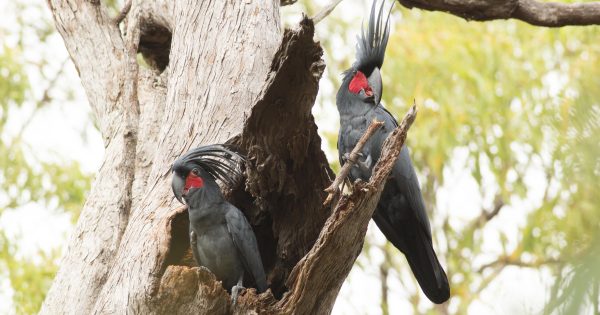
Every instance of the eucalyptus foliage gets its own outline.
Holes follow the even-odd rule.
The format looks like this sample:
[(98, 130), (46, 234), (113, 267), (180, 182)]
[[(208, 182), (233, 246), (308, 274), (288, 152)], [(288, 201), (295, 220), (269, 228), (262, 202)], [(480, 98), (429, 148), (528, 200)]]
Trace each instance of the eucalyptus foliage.
[[(43, 75), (48, 60), (29, 61), (24, 58), (25, 50), (30, 49), (25, 38), (34, 38), (42, 47), (53, 30), (50, 24), (38, 21), (30, 22), (18, 17), (16, 30), (0, 29), (0, 38), (17, 38), (17, 41), (5, 41), (0, 48), (0, 221), (10, 212), (17, 213), (21, 217), (27, 217), (27, 205), (35, 204), (57, 214), (66, 212), (71, 214), (72, 222), (76, 220), (90, 185), (91, 176), (82, 172), (78, 163), (64, 158), (50, 157), (29, 144), (23, 137), (34, 115), (51, 105), (55, 101), (52, 97), (51, 84), (54, 78), (43, 77), (33, 82), (29, 80), (26, 69), (37, 69)], [(20, 249), (22, 235), (12, 233), (8, 234), (0, 227), (0, 278), (9, 283), (12, 293), (14, 312), (21, 314), (37, 313), (56, 271), (57, 262), (62, 248), (45, 248), (37, 250), (34, 254), (24, 254)], [(24, 12), (25, 7), (17, 3), (10, 7), (17, 16)], [(41, 98), (36, 96), (41, 86), (50, 88)]]

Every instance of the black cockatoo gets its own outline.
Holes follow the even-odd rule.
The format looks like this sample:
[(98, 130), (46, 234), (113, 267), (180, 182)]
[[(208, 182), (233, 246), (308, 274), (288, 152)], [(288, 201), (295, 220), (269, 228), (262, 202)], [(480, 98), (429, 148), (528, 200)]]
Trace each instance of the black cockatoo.
[(239, 163), (243, 158), (238, 154), (221, 145), (210, 145), (193, 149), (175, 161), (172, 168), (173, 175), (172, 184), (173, 193), (180, 202), (184, 200), (188, 207), (190, 225), (189, 229), (191, 246), (195, 260), (200, 265), (206, 267), (213, 272), (227, 290), (231, 290), (234, 304), (239, 291), (242, 287), (244, 276), (249, 275), (255, 282), (258, 292), (266, 291), (267, 286), (265, 274), (258, 248), (256, 238), (250, 225), (240, 210), (225, 200), (220, 188), (214, 179), (218, 178), (226, 184), (233, 185), (240, 176)]
[[(389, 12), (385, 18), (383, 11), (383, 2), (380, 9), (376, 11), (376, 0), (371, 9), (367, 32), (362, 31), (357, 44), (356, 60), (351, 68), (344, 72), (341, 86), (337, 94), (336, 101), (340, 117), (340, 127), (338, 139), (339, 163), (344, 164), (345, 160), (366, 130), (373, 119), (384, 122), (383, 126), (369, 139), (362, 151), (362, 155), (356, 166), (351, 169), (350, 176), (351, 180), (361, 179), (366, 181), (370, 178), (374, 165), (379, 159), (384, 140), (399, 125), (394, 118), (383, 106), (380, 102), (382, 94), (382, 80), (380, 72), (383, 62), (389, 34)], [(419, 284), (427, 297), (434, 303), (442, 303), (449, 299), (449, 283), (446, 275), (438, 260), (432, 245), (431, 231), (417, 177), (410, 158), (408, 149), (404, 145), (385, 186), (373, 217), (376, 224), (390, 242), (404, 254)]]

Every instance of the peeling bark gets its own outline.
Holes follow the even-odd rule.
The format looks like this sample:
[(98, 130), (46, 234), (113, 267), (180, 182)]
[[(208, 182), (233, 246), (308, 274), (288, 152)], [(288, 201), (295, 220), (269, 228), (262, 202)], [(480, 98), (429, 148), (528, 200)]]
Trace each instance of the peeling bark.
[(272, 230), (276, 251), (271, 263), (273, 270), (268, 276), (275, 295), (280, 296), (285, 289), (284, 283), (290, 271), (312, 246), (329, 213), (329, 209), (322, 206), (323, 190), (329, 183), (330, 170), (325, 156), (321, 149), (321, 141), (311, 113), (318, 89), (318, 82), (324, 69), (324, 64), (321, 59), (322, 49), (313, 41), (314, 27), (310, 20), (304, 19), (297, 30), (287, 31), (270, 67), (271, 72), (261, 95), (245, 125), (239, 144), (249, 158), (247, 173), (246, 189), (252, 196), (257, 209), (250, 213), (251, 222), (257, 222), (266, 215), (272, 223), (268, 228)]

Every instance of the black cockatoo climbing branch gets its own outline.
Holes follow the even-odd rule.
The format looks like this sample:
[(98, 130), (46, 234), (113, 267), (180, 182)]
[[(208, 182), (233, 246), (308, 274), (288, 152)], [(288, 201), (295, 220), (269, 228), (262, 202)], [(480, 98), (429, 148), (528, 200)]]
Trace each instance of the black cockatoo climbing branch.
[[(355, 166), (350, 169), (348, 178), (352, 181), (360, 180), (365, 181), (372, 177), (374, 166), (381, 157), (384, 140), (399, 125), (392, 114), (388, 112), (381, 101), (383, 92), (382, 69), (389, 36), (389, 15), (384, 8), (385, 0), (378, 8), (375, 0), (372, 6), (367, 28), (362, 30), (356, 46), (356, 59), (352, 66), (344, 72), (344, 76), (336, 97), (336, 103), (340, 116), (340, 128), (337, 145), (341, 165), (345, 164), (349, 155), (372, 120), (382, 121), (383, 125), (365, 144), (361, 151), (361, 155)], [(378, 227), (390, 242), (405, 255), (413, 273), (425, 295), (434, 303), (442, 303), (448, 300), (450, 293), (449, 282), (442, 266), (438, 260), (432, 242), (431, 228), (424, 201), (420, 189), (420, 185), (407, 147), (403, 147), (399, 157), (395, 162), (390, 178), (386, 183), (373, 218)]]
[(345, 181), (352, 167), (356, 165), (358, 158), (363, 147), (367, 141), (384, 123), (380, 121), (372, 121), (367, 130), (360, 139), (350, 154), (346, 164), (342, 167), (339, 173), (329, 187), (324, 190), (329, 193), (326, 199), (323, 204), (326, 206), (330, 204), (335, 195), (339, 194), (339, 188), (341, 184)]

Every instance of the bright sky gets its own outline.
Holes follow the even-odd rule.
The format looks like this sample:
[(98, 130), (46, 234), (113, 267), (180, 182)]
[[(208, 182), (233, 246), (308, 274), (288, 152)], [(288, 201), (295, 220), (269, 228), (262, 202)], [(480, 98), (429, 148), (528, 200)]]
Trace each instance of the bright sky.
[[(68, 63), (59, 81), (59, 86), (76, 88), (74, 101), (56, 101), (36, 115), (30, 126), (25, 133), (25, 141), (36, 149), (37, 158), (45, 160), (73, 159), (80, 162), (86, 172), (95, 172), (102, 162), (103, 146), (99, 133), (91, 126), (90, 110), (75, 70), (72, 63)], [(551, 279), (549, 274), (509, 267), (502, 274), (490, 287), (483, 291), (480, 301), (475, 302), (469, 310), (469, 314), (513, 314), (539, 312), (544, 302), (546, 289)], [(42, 205), (32, 204), (14, 211), (7, 211), (0, 219), (0, 229), (4, 229), (9, 236), (21, 237), (20, 255), (34, 255), (38, 249), (49, 250), (65, 243), (72, 229), (69, 222), (69, 216), (45, 209)], [(479, 200), (479, 191), (475, 182), (466, 172), (466, 151), (458, 149), (445, 176), (447, 185), (437, 191), (437, 209), (442, 215), (435, 217), (441, 219), (446, 214), (451, 214), (451, 224), (460, 226), (479, 214), (483, 205), (490, 206), (492, 195)], [(380, 299), (379, 264), (384, 258), (380, 249), (374, 245), (371, 249), (371, 262), (363, 256), (358, 257), (365, 269), (354, 268), (342, 289), (334, 310), (333, 314), (380, 314), (379, 303)], [(502, 230), (507, 232), (510, 244), (516, 244), (515, 231), (525, 223), (526, 214), (540, 203), (545, 186), (540, 163), (534, 163), (524, 179), (529, 188), (527, 197), (523, 200), (515, 200), (493, 220), (484, 235), (484, 250), (491, 254), (485, 260), (472, 262), (476, 266), (493, 260), (493, 254), (501, 252), (497, 231)], [(25, 59), (34, 63), (46, 54), (51, 63), (44, 71), (51, 77), (68, 57), (60, 36), (54, 34), (44, 46), (36, 43), (34, 34), (26, 34), (22, 39), (29, 45), (37, 48), (25, 52)], [(390, 314), (412, 314), (412, 307), (407, 302), (408, 292), (397, 279), (402, 277), (410, 292), (414, 291), (414, 282), (409, 270), (402, 270), (401, 276), (392, 271), (389, 277), (390, 283)], [(320, 131), (337, 131), (338, 117), (334, 104), (323, 102), (324, 98), (319, 97), (314, 111)], [(348, 12), (366, 13), (369, 1), (355, 0), (345, 0), (333, 14), (344, 13), (343, 19), (363, 19), (358, 16), (351, 16)], [(342, 55), (346, 52), (353, 54), (355, 35), (360, 31), (357, 27), (344, 36), (334, 36), (333, 41), (341, 47), (337, 50)], [(33, 104), (27, 104), (23, 109), (9, 113), (9, 132), (16, 132), (30, 112)], [(11, 313), (11, 292), (6, 280), (0, 280), (0, 313)], [(33, 8), (23, 16), (29, 20), (41, 20), (43, 15), (49, 18), (47, 11)], [(0, 22), (0, 28), (14, 29), (16, 16), (5, 13)], [(382, 244), (386, 240), (372, 223), (367, 234), (377, 244)], [(30, 81), (34, 86), (42, 81), (36, 67), (27, 68)], [(322, 80), (320, 93), (331, 94), (336, 90), (327, 80)], [(292, 7), (284, 11), (292, 21), (297, 18), (298, 12)], [(0, 2), (0, 12), (11, 12), (11, 5), (7, 2)], [(332, 160), (337, 156), (324, 142), (322, 146)], [(2, 39), (9, 46), (20, 40), (14, 36)], [(329, 30), (319, 25), (317, 35), (325, 36)], [(327, 62), (333, 62), (342, 56), (325, 56)], [(66, 98), (58, 92), (53, 96), (60, 100)], [(41, 94), (46, 86), (40, 86), (35, 92)], [(366, 10), (354, 10), (361, 6)], [(442, 222), (434, 222), (433, 226), (438, 225)], [(330, 3), (320, 0), (320, 4)], [(42, 95), (35, 95), (36, 100)]]

